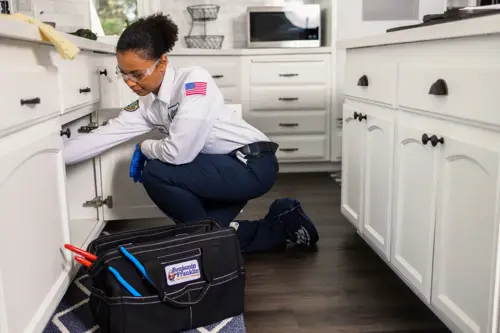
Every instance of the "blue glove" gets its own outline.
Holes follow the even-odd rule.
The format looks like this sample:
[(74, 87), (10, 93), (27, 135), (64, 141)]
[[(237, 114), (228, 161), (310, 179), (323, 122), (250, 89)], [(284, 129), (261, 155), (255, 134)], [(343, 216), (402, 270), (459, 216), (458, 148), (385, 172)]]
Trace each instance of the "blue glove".
[(142, 172), (144, 168), (145, 164), (145, 163), (148, 159), (146, 157), (141, 151), (139, 145), (140, 144), (137, 144), (132, 159), (130, 166), (130, 177), (133, 179), (134, 183), (138, 182), (142, 183)]

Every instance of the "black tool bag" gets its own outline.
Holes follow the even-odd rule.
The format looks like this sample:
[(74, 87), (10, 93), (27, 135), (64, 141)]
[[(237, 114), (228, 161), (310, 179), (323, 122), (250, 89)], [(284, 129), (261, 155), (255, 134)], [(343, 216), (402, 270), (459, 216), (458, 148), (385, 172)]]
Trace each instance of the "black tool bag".
[[(99, 257), (88, 271), (92, 282), (91, 293), (89, 302), (92, 314), (103, 333), (157, 333), (180, 332), (209, 325), (243, 313), (245, 280), (243, 262), (237, 237), (232, 228), (221, 228), (214, 220), (204, 220), (193, 223), (140, 230), (103, 236), (95, 240), (86, 249)], [(132, 296), (118, 281), (110, 271), (109, 267), (116, 269), (124, 279), (140, 293), (140, 297)], [(121, 245), (145, 267), (150, 281), (118, 250)]]

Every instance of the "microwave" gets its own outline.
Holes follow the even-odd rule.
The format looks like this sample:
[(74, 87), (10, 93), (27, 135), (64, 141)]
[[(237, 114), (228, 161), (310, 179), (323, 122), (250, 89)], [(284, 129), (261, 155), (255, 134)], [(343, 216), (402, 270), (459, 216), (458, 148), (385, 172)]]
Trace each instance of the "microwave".
[(309, 47), (321, 47), (321, 9), (319, 4), (291, 4), (283, 6), (275, 6), (247, 7), (246, 19), (247, 25), (247, 48), (274, 48)]

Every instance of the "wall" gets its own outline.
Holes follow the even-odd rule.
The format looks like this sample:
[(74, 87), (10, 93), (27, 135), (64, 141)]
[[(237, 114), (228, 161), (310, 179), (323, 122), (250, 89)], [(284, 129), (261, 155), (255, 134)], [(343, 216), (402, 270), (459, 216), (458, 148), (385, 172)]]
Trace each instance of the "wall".
[[(316, 3), (314, 0), (286, 1), (280, 0), (183, 0), (161, 0), (160, 5), (160, 10), (166, 14), (170, 14), (179, 27), (179, 41), (175, 48), (186, 48), (184, 37), (188, 35), (191, 24), (191, 18), (186, 8), (191, 5), (206, 4), (215, 4), (221, 6), (217, 20), (213, 22), (207, 22), (207, 34), (221, 35), (225, 36), (222, 48), (243, 48), (246, 44), (246, 18), (245, 20), (246, 7), (251, 6), (274, 5), (280, 5), (286, 2)], [(196, 23), (192, 31), (192, 35), (203, 34), (203, 24)]]
[(86, 28), (90, 26), (89, 17), (89, 4), (88, 0), (14, 0), (14, 6), (22, 13), (36, 18), (43, 21), (55, 22), (58, 30), (65, 32), (72, 32), (82, 28)]

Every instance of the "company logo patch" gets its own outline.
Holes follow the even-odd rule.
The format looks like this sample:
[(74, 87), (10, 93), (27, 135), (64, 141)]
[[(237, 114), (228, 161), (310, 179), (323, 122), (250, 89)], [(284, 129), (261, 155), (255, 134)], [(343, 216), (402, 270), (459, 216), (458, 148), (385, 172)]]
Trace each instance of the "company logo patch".
[(136, 111), (139, 107), (139, 100), (136, 100), (125, 107), (124, 110), (127, 111), (131, 112)]
[(201, 276), (198, 261), (196, 259), (188, 261), (170, 265), (165, 267), (165, 271), (167, 280), (167, 285), (171, 286), (199, 279)]
[(179, 108), (179, 103), (176, 103), (168, 108), (168, 118), (171, 123), (172, 121), (178, 112)]

